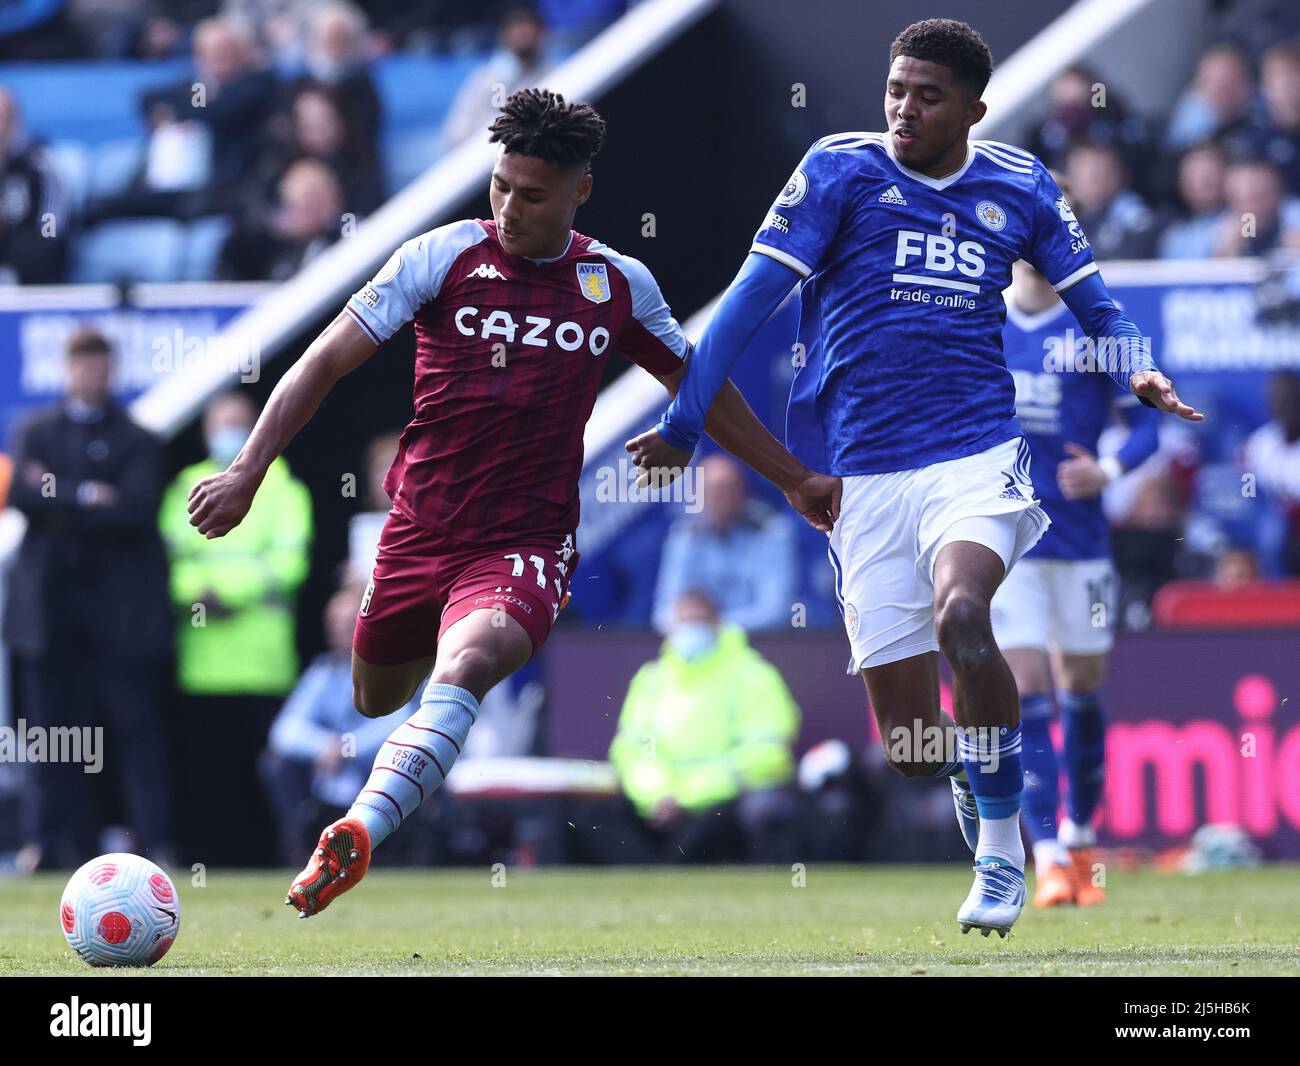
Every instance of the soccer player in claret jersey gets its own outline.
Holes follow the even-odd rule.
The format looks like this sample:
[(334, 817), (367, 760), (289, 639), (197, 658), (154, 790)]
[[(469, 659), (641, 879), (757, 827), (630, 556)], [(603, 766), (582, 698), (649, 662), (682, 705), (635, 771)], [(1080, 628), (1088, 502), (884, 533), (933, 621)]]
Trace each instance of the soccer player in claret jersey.
[[(592, 191), (591, 162), (603, 143), (605, 123), (593, 108), (542, 90), (523, 90), (510, 96), (489, 131), (499, 150), (489, 183), (493, 220), (464, 220), (436, 228), (403, 244), (277, 384), (248, 442), (227, 471), (197, 483), (190, 495), (191, 522), (207, 537), (223, 536), (243, 519), (264, 473), (343, 375), (360, 364), (408, 321), (416, 327), (415, 411), (385, 485), (393, 501), (354, 635), (353, 676), (356, 706), (367, 717), (385, 716), (404, 706), (433, 669), (418, 712), (395, 729), (375, 762), (371, 776), (346, 816), (325, 829), (305, 869), (292, 882), (285, 902), (309, 918), (366, 875), (372, 850), (441, 785), (456, 760), (486, 692), (530, 659), (543, 642), (565, 601), (578, 560), (576, 534), (583, 435), (610, 350), (619, 350), (674, 392), (687, 364), (688, 343), (645, 265), (571, 229), (575, 213)], [(840, 481), (810, 472), (765, 429), (729, 382), (709, 409), (707, 431), (721, 444), (781, 488), (792, 506), (818, 529), (831, 529)], [(658, 485), (668, 472), (645, 470)]]
[[(906, 775), (950, 778), (962, 829), (975, 855), (975, 883), (956, 916), (960, 929), (1007, 934), (1025, 903), (1024, 852), (1018, 825), (1022, 787), (1017, 687), (990, 629), (990, 599), (1007, 572), (1049, 525), (1029, 480), (1028, 451), (1015, 415), (1014, 383), (1002, 357), (1003, 299), (1013, 262), (1024, 257), (1045, 276), (1089, 335), (1117, 340), (1125, 357), (1106, 367), (1118, 388), (1181, 418), (1200, 419), (1156, 368), (1136, 327), (1111, 301), (1072, 209), (1042, 164), (1022, 148), (968, 137), (987, 109), (980, 97), (992, 74), (992, 57), (978, 33), (963, 22), (937, 18), (910, 25), (892, 42), (884, 102), (888, 133), (841, 132), (814, 143), (771, 208), (739, 274), (720, 301), (676, 397), (658, 426), (627, 443), (638, 464), (671, 468), (687, 461), (698, 439), (705, 410), (747, 341), (796, 284), (801, 286), (800, 342), (807, 358), (792, 382), (786, 442), (808, 465), (843, 478), (841, 513), (829, 540), (847, 633), (891, 764)], [(953, 671), (955, 728), (939, 707), (937, 661), (941, 649)]]

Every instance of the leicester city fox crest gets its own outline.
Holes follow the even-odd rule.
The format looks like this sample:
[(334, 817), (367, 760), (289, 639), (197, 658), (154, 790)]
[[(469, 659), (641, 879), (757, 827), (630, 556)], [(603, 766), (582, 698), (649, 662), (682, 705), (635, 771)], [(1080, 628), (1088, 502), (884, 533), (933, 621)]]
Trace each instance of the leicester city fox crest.
[(582, 295), (588, 300), (597, 304), (609, 301), (611, 293), (607, 272), (606, 263), (580, 263), (576, 265), (577, 277)]

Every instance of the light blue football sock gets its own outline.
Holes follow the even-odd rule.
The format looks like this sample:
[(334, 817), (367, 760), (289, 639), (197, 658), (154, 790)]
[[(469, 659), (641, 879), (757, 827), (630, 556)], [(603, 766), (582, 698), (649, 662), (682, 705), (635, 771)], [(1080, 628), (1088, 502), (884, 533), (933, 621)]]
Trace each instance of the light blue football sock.
[(461, 687), (430, 682), (424, 692), (419, 710), (395, 730), (385, 742), (375, 760), (369, 779), (347, 814), (361, 821), (367, 830), (374, 848), (393, 831), (430, 795), (440, 787), (463, 748), (467, 735), (477, 716), (479, 705), (472, 693)]

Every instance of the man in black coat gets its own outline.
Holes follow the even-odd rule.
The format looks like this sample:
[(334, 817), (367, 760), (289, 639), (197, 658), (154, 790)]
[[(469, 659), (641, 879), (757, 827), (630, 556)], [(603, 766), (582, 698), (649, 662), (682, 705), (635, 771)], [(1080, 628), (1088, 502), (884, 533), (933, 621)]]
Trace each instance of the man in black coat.
[[(67, 358), (68, 388), (62, 403), (33, 415), (16, 431), (10, 504), (25, 514), (29, 524), (12, 571), (3, 629), (17, 668), (17, 718), (42, 729), (101, 727), (95, 760), (118, 785), (121, 810), (143, 854), (166, 856), (171, 840), (171, 795), (161, 709), (166, 664), (171, 648), (167, 566), (158, 528), (161, 446), (110, 397), (111, 351), (103, 335), (85, 330), (70, 339)], [(26, 868), (79, 865), (98, 854), (98, 833), (112, 809), (85, 754), (80, 763), (32, 763), (23, 797), (24, 848), (19, 863)]]
[(68, 225), (52, 165), (42, 146), (31, 141), (23, 131), (17, 102), (8, 91), (0, 86), (0, 284), (47, 284), (62, 281), (67, 242), (60, 231)]

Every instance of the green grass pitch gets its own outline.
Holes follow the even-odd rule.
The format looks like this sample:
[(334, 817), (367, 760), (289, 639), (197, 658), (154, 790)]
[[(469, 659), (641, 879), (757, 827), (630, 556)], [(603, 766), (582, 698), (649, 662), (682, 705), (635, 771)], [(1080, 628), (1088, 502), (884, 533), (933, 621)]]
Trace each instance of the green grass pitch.
[[(1111, 872), (1108, 903), (1097, 909), (1026, 910), (1009, 939), (958, 933), (953, 916), (969, 887), (969, 869), (957, 863), (946, 867), (809, 867), (803, 888), (786, 868), (507, 870), (504, 886), (494, 887), (490, 871), (419, 871), (378, 868), (322, 915), (303, 922), (282, 901), (290, 874), (209, 871), (206, 887), (193, 887), (176, 874), (182, 901), (182, 930), (172, 951), (153, 969), (107, 971), (156, 975), (547, 975), (1241, 975), (1300, 974), (1300, 868), (1283, 866), (1191, 876), (1151, 872)], [(0, 883), (0, 975), (95, 975), (67, 947), (58, 924), (61, 874)]]

